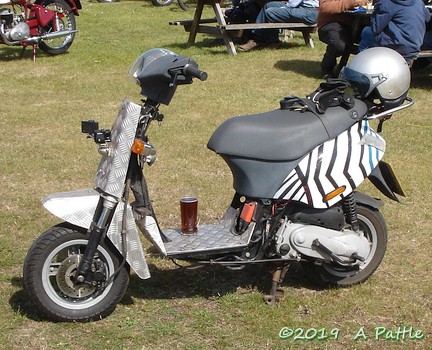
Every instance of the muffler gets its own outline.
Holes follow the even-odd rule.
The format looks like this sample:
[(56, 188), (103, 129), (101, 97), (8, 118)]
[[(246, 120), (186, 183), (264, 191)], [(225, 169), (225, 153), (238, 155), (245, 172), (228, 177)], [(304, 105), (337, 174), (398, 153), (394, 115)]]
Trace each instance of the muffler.
[(26, 43), (36, 43), (42, 40), (52, 39), (53, 38), (70, 35), (75, 33), (79, 31), (77, 30), (65, 30), (63, 31), (59, 31), (35, 37), (33, 37), (29, 38), (23, 41)]

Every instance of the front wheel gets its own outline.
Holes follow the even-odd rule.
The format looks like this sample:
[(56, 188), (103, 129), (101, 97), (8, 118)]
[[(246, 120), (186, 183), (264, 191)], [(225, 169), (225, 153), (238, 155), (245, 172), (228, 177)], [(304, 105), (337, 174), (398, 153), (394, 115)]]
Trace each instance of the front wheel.
[(363, 282), (373, 274), (380, 264), (385, 254), (387, 245), (387, 230), (384, 218), (379, 211), (358, 204), (357, 211), (360, 230), (369, 241), (370, 250), (365, 262), (361, 266), (349, 267), (343, 267), (337, 264), (325, 263), (318, 264), (310, 262), (303, 263), (304, 269), (310, 279), (320, 285), (325, 286), (333, 286), (346, 287)]
[(110, 314), (123, 297), (129, 282), (129, 268), (127, 264), (121, 265), (122, 258), (113, 245), (107, 240), (100, 244), (94, 257), (94, 262), (105, 275), (108, 280), (117, 271), (113, 281), (104, 288), (99, 288), (95, 286), (74, 283), (74, 276), (78, 265), (89, 239), (89, 235), (85, 230), (66, 223), (57, 226), (51, 227), (36, 240), (28, 252), (24, 264), (23, 273), (24, 285), (30, 299), (43, 315), (52, 321), (90, 321), (100, 319)]
[(56, 14), (56, 18), (45, 26), (38, 28), (42, 37), (47, 36), (39, 44), (39, 48), (47, 54), (52, 55), (57, 55), (66, 52), (72, 44), (76, 33), (67, 34), (69, 35), (55, 36), (57, 32), (74, 31), (76, 30), (76, 25), (75, 16), (70, 6), (63, 0), (44, 0), (43, 5), (46, 9), (54, 11)]

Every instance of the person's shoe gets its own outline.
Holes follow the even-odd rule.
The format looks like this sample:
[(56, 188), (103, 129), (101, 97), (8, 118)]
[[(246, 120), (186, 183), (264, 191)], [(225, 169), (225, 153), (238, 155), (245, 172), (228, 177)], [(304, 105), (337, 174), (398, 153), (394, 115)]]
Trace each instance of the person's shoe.
[(251, 39), (252, 40), (248, 40), (245, 44), (239, 46), (238, 49), (239, 51), (246, 52), (250, 51), (258, 47), (259, 46), (257, 42)]
[(334, 78), (338, 76), (335, 73), (335, 69), (324, 69), (323, 67), (322, 72), (322, 76), (324, 80), (326, 80), (330, 78)]

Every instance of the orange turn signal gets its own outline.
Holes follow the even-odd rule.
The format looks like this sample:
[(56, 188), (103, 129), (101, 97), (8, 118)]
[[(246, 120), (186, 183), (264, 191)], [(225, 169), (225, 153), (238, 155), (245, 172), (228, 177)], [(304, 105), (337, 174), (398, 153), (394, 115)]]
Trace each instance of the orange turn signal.
[(145, 144), (141, 139), (135, 138), (131, 148), (132, 152), (140, 155), (142, 154), (145, 147)]
[(346, 186), (341, 186), (332, 191), (323, 197), (323, 200), (326, 202), (330, 201), (330, 200), (344, 192), (346, 190)]

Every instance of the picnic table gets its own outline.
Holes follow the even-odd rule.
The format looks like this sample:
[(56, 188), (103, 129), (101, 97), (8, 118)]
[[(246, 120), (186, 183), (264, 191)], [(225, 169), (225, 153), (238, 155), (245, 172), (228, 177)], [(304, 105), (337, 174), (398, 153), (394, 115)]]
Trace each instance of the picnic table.
[[(241, 36), (243, 30), (256, 29), (267, 29), (271, 28), (278, 29), (287, 29), (301, 32), (307, 46), (313, 48), (314, 45), (311, 34), (316, 31), (316, 25), (309, 25), (301, 23), (248, 23), (234, 24), (226, 23), (224, 15), (224, 10), (221, 5), (224, 0), (198, 0), (196, 9), (192, 20), (172, 21), (168, 23), (171, 25), (183, 26), (186, 32), (190, 32), (187, 44), (189, 47), (195, 43), (197, 33), (203, 33), (222, 37), (225, 45), (229, 54), (233, 55), (237, 54), (234, 42), (234, 38)], [(204, 6), (211, 6), (215, 14), (215, 18), (201, 18), (203, 12)]]

